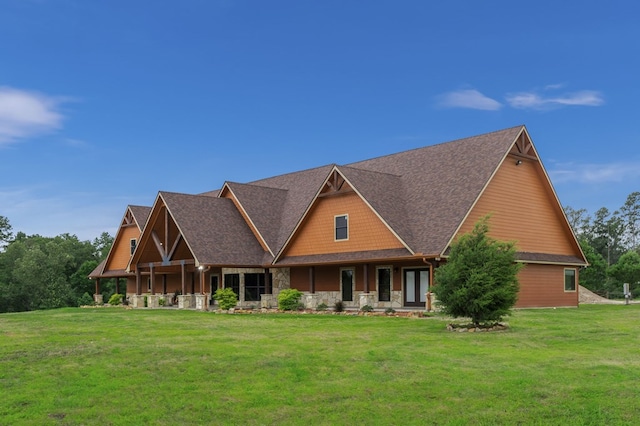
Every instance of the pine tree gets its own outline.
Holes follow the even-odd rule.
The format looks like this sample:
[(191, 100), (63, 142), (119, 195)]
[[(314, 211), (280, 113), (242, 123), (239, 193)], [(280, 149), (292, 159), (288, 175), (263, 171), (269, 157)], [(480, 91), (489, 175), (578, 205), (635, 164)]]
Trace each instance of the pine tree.
[(486, 216), (476, 223), (472, 231), (459, 237), (451, 246), (450, 254), (447, 263), (435, 270), (435, 285), (433, 290), (444, 312), (454, 317), (469, 317), (475, 325), (499, 321), (505, 316), (510, 314), (511, 308), (516, 304), (519, 288), (517, 275), (522, 265), (515, 262), (516, 258), (515, 243), (498, 241), (488, 236), (489, 226), (489, 216)]

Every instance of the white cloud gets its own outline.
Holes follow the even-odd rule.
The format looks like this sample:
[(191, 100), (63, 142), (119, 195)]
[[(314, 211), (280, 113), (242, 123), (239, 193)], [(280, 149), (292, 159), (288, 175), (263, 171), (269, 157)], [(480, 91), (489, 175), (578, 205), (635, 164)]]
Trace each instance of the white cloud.
[(21, 139), (51, 131), (61, 127), (63, 116), (58, 110), (61, 100), (38, 93), (20, 90), (9, 87), (0, 87), (0, 146), (15, 142)]
[[(604, 100), (600, 92), (591, 90), (584, 90), (553, 97), (544, 97), (535, 92), (522, 92), (506, 95), (506, 101), (511, 107), (521, 109), (544, 109), (561, 106), (599, 106), (603, 104)], [(547, 86), (548, 90), (555, 87)]]
[(439, 104), (443, 107), (450, 108), (463, 108), (494, 111), (500, 109), (503, 105), (499, 102), (486, 96), (480, 92), (474, 89), (465, 89), (451, 92), (441, 95)]
[(585, 164), (557, 164), (549, 170), (550, 179), (555, 183), (559, 183), (574, 182), (584, 184), (597, 184), (626, 182), (636, 180), (640, 177), (640, 162), (613, 162), (615, 163), (593, 164), (595, 163)]

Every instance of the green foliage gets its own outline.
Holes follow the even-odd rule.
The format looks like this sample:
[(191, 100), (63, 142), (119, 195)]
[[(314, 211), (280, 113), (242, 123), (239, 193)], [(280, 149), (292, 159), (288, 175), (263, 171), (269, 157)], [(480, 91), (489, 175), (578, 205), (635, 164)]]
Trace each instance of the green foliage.
[(295, 310), (299, 308), (300, 300), (303, 294), (302, 292), (296, 289), (285, 289), (280, 291), (278, 295), (278, 308), (281, 310)]
[(318, 305), (316, 309), (318, 311), (326, 311), (328, 309), (328, 305), (327, 304), (323, 302)]
[(85, 292), (78, 300), (78, 306), (93, 306), (95, 303), (93, 297), (87, 292)]
[(8, 218), (0, 215), (0, 248), (2, 248), (5, 244), (9, 242), (13, 236), (12, 231), (12, 227), (9, 222)]
[(371, 312), (375, 309), (370, 305), (363, 305), (360, 310), (363, 312)]
[(343, 301), (339, 301), (341, 300), (335, 302), (334, 307), (335, 312), (343, 312), (344, 310), (344, 305)]
[(607, 284), (607, 261), (584, 239), (580, 239), (580, 245), (586, 258), (589, 263), (589, 267), (580, 271), (579, 278), (579, 284), (594, 292), (601, 294), (611, 290)]
[(113, 306), (122, 304), (123, 299), (123, 295), (122, 294), (118, 294), (116, 293), (111, 296), (108, 301), (108, 304)]
[(476, 223), (472, 232), (462, 235), (451, 246), (450, 255), (446, 264), (436, 269), (433, 290), (444, 313), (456, 317), (469, 317), (476, 324), (498, 321), (509, 314), (516, 301), (519, 288), (517, 275), (522, 265), (515, 263), (516, 251), (514, 243), (497, 241), (488, 236), (489, 227), (488, 222), (490, 217), (486, 216)]
[(385, 310), (386, 315), (387, 314), (394, 314), (396, 311), (392, 308), (390, 307)]
[(623, 283), (629, 283), (632, 294), (638, 292), (640, 281), (640, 254), (634, 251), (629, 251), (621, 256), (617, 264), (610, 267), (608, 273), (615, 281), (617, 285), (617, 289), (615, 290), (621, 291)]
[(238, 298), (235, 292), (230, 288), (225, 288), (223, 289), (217, 289), (214, 296), (214, 299), (217, 300), (219, 305), (221, 309), (226, 310), (230, 309), (236, 306)]
[(159, 298), (158, 302), (159, 306), (164, 306), (166, 305), (166, 301), (165, 298), (161, 297), (162, 298)]

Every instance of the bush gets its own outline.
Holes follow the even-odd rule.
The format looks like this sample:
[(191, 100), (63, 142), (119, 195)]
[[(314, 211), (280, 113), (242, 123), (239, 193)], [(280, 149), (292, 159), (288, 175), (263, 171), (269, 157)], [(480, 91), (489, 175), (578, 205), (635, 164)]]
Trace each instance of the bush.
[(93, 306), (95, 303), (93, 297), (87, 292), (85, 292), (78, 300), (78, 306)]
[(375, 309), (370, 305), (365, 305), (361, 307), (361, 311), (364, 312), (371, 312)]
[(334, 308), (336, 312), (343, 312), (344, 310), (344, 304), (342, 301), (339, 301), (335, 302)]
[(300, 300), (303, 294), (303, 293), (296, 289), (283, 289), (278, 295), (278, 309), (286, 311), (291, 310), (295, 310), (299, 308)]
[[(113, 306), (122, 304), (123, 296), (124, 295), (120, 294), (115, 293), (109, 298), (108, 303), (109, 304)], [(146, 298), (145, 301), (146, 303)]]
[(522, 265), (516, 262), (516, 251), (514, 243), (497, 241), (488, 236), (488, 215), (476, 223), (472, 231), (459, 237), (451, 246), (450, 255), (446, 264), (435, 270), (435, 285), (433, 290), (444, 313), (456, 317), (469, 317), (476, 324), (498, 321), (504, 316), (509, 314), (517, 299), (519, 287), (517, 275)]
[(159, 306), (165, 306), (166, 302), (164, 298), (160, 298), (158, 301)]
[(328, 309), (328, 305), (324, 303), (320, 303), (317, 307), (317, 311), (326, 311)]
[(385, 310), (386, 315), (387, 314), (394, 314), (396, 311), (392, 308), (390, 307)]
[(217, 289), (214, 296), (214, 299), (217, 300), (219, 305), (221, 309), (226, 310), (233, 308), (236, 306), (238, 299), (236, 293), (230, 288), (225, 288), (223, 289)]

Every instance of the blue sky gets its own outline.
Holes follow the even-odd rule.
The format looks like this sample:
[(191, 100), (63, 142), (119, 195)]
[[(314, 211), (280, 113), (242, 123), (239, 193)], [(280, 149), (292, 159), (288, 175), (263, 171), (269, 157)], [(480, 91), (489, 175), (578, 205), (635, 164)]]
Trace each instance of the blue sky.
[(527, 2), (501, 1), (306, 1), (190, 0), (172, 1), (0, 0), (0, 215), (8, 217), (15, 231), (52, 236), (67, 232), (91, 240), (104, 231), (114, 234), (127, 204), (152, 205), (158, 190), (198, 193), (218, 188), (227, 180), (242, 182), (331, 163), (341, 164), (523, 124), (527, 126), (562, 203), (592, 212), (603, 206), (617, 210), (632, 191), (640, 191), (640, 84), (640, 7), (636, 2), (548, 1)]

